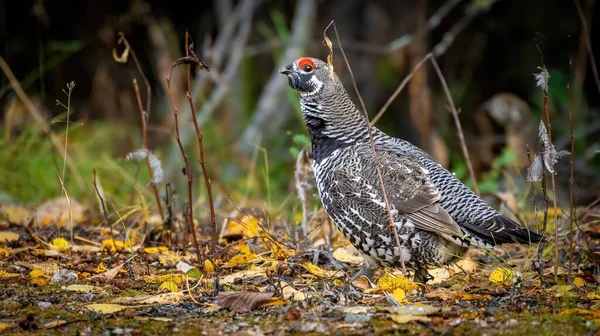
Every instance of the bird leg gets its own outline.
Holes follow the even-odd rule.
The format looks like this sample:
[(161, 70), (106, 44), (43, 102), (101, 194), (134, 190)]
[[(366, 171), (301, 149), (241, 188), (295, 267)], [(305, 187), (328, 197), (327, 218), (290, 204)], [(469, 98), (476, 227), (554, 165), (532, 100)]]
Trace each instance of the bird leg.
[(422, 266), (419, 266), (415, 271), (413, 281), (417, 283), (419, 283), (426, 284), (429, 280), (433, 280), (435, 278), (429, 274), (426, 267)]

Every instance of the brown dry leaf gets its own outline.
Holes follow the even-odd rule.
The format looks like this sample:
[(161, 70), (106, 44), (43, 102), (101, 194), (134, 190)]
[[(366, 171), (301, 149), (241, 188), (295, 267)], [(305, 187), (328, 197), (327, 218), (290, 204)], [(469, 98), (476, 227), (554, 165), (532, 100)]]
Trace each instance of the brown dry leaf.
[(428, 316), (414, 315), (403, 315), (395, 314), (390, 316), (393, 321), (397, 323), (404, 324), (412, 321), (416, 321), (427, 322), (431, 321), (431, 318), (427, 317)]
[(89, 245), (72, 245), (71, 248), (74, 252), (89, 252), (94, 253), (103, 251), (101, 250), (103, 249), (99, 246)]
[(246, 312), (250, 311), (259, 306), (263, 303), (269, 300), (274, 296), (274, 292), (249, 292), (219, 292), (217, 299), (217, 304), (224, 307), (230, 309), (234, 313)]
[(363, 263), (363, 259), (357, 249), (351, 245), (346, 246), (338, 248), (334, 251), (333, 256), (335, 259), (341, 262), (348, 263), (356, 265), (360, 265)]
[(449, 300), (454, 300), (458, 298), (457, 292), (454, 290), (446, 288), (437, 288), (435, 289), (430, 291), (424, 294), (424, 297), (429, 298), (434, 298), (444, 300), (444, 301)]
[(88, 279), (102, 279), (106, 281), (111, 280), (118, 274), (121, 269), (125, 264), (125, 263), (122, 264), (117, 266), (111, 269), (99, 274), (93, 276)]
[(469, 273), (475, 272), (478, 268), (478, 264), (472, 260), (470, 259), (466, 259), (466, 258), (458, 261), (454, 263), (451, 267), (452, 270), (458, 273), (463, 271)]
[(125, 306), (117, 304), (90, 304), (83, 307), (91, 311), (98, 313), (105, 314), (109, 314), (113, 313), (129, 308), (136, 308), (132, 306)]
[(356, 306), (352, 307), (340, 307), (338, 310), (344, 313), (349, 314), (365, 314), (369, 313), (372, 309), (372, 308), (365, 306)]
[(9, 242), (16, 241), (19, 239), (19, 234), (16, 233), (11, 231), (1, 231), (0, 234), (0, 243), (5, 243)]

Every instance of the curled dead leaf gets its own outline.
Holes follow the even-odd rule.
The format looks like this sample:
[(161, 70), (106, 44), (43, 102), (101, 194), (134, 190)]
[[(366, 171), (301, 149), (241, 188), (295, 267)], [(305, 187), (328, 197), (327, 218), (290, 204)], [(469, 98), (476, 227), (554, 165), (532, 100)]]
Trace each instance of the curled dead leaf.
[(246, 312), (250, 311), (264, 303), (272, 298), (275, 292), (219, 292), (217, 299), (217, 304), (221, 306), (225, 307), (229, 309), (235, 313)]

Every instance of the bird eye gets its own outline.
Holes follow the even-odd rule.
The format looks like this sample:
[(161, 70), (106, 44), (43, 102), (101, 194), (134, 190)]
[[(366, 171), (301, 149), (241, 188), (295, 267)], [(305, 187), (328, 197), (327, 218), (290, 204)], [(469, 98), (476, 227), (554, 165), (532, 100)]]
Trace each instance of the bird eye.
[(311, 65), (307, 64), (303, 66), (302, 69), (305, 72), (309, 72), (313, 70), (313, 67)]
[(300, 58), (298, 62), (298, 67), (304, 71), (305, 72), (311, 72), (315, 67), (315, 65), (313, 61), (309, 58)]

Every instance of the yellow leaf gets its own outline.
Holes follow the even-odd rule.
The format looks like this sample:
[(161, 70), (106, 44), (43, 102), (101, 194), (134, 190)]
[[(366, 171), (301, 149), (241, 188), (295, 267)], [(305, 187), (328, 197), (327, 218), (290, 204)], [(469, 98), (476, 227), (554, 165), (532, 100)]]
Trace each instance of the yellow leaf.
[(262, 304), (262, 306), (281, 306), (285, 305), (289, 303), (289, 301), (276, 298), (272, 298), (269, 300)]
[(584, 287), (585, 285), (585, 280), (583, 278), (579, 277), (575, 277), (573, 280), (573, 284), (574, 284), (578, 287)]
[(53, 250), (60, 251), (64, 251), (70, 247), (70, 245), (68, 241), (63, 238), (56, 238), (52, 240), (50, 244), (50, 248)]
[(169, 266), (173, 266), (177, 264), (181, 259), (181, 256), (180, 256), (175, 253), (171, 251), (167, 251), (158, 255), (159, 263), (160, 261), (161, 265), (166, 267)]
[(0, 332), (1, 332), (5, 331), (9, 326), (10, 328), (10, 325), (6, 323), (2, 322), (0, 322)]
[(402, 289), (406, 292), (410, 292), (419, 288), (419, 286), (408, 279), (402, 275), (397, 277), (389, 273), (386, 273), (378, 280), (375, 288), (365, 290), (365, 293), (379, 293), (384, 291), (392, 293), (398, 288)]
[(308, 264), (302, 264), (303, 269), (304, 268), (311, 274), (318, 277), (325, 278), (341, 277), (343, 275), (341, 271), (325, 270), (323, 269), (318, 266), (311, 263), (306, 263)]
[(241, 235), (248, 238), (259, 236), (259, 219), (254, 216), (250, 215), (246, 215), (239, 220), (235, 219), (229, 220), (227, 224), (227, 228), (226, 232), (223, 236)]
[(240, 249), (240, 253), (232, 257), (228, 262), (223, 265), (223, 267), (228, 268), (246, 264), (251, 261), (256, 257), (254, 253), (253, 253), (245, 242), (241, 242), (239, 245)]
[(491, 272), (489, 276), (489, 280), (495, 283), (505, 284), (506, 285), (510, 285), (514, 276), (515, 276), (515, 271), (509, 268), (503, 267), (497, 267)]
[(99, 273), (105, 272), (107, 269), (103, 262), (99, 262), (101, 263), (99, 264), (98, 265), (95, 269), (96, 272)]
[(94, 312), (105, 314), (109, 314), (117, 312), (125, 309), (129, 307), (117, 304), (92, 304), (84, 306), (84, 307)]
[(396, 288), (392, 293), (391, 295), (398, 304), (404, 304), (408, 303), (408, 300), (406, 298), (406, 292), (401, 288)]
[(37, 278), (42, 276), (46, 273), (42, 270), (38, 269), (35, 269), (30, 272), (30, 277), (33, 278)]
[(345, 287), (345, 286), (344, 282), (339, 279), (334, 279), (333, 282), (332, 282), (334, 286), (339, 287)]
[(19, 238), (19, 234), (9, 231), (1, 231), (0, 234), (0, 243), (4, 243), (18, 240)]
[(160, 285), (159, 290), (164, 289), (171, 292), (178, 292), (178, 285), (171, 281), (165, 281)]
[(156, 247), (148, 247), (144, 248), (144, 251), (147, 253), (152, 254), (156, 254), (162, 252), (167, 252), (168, 250), (169, 249), (165, 246), (160, 246)]
[(8, 250), (6, 248), (0, 247), (0, 254), (4, 254), (5, 257), (8, 257), (10, 254)]
[(121, 250), (133, 247), (129, 241), (125, 242), (119, 240), (107, 239), (102, 241), (102, 249), (105, 250), (109, 251), (114, 252), (118, 249)]
[(112, 300), (113, 303), (118, 303), (129, 304), (133, 303), (146, 304), (171, 304), (184, 301), (184, 294), (181, 292), (170, 292), (168, 293), (163, 293), (155, 295), (139, 295), (132, 297), (123, 297)]
[(0, 270), (0, 278), (8, 278), (17, 277), (21, 275), (17, 273), (10, 273), (3, 270)]
[(208, 259), (204, 261), (204, 264), (205, 272), (209, 273), (213, 273), (215, 271), (213, 263), (209, 260)]
[(30, 283), (35, 285), (44, 286), (48, 284), (48, 278), (44, 277), (37, 277), (39, 278), (34, 278), (30, 280)]
[(465, 300), (471, 301), (472, 300), (486, 300), (491, 298), (491, 295), (489, 294), (480, 294), (482, 295), (475, 294), (471, 294), (463, 292), (459, 292), (458, 291), (457, 296)]
[(600, 295), (596, 293), (592, 292), (591, 292), (587, 294), (587, 299), (594, 300), (600, 300)]

